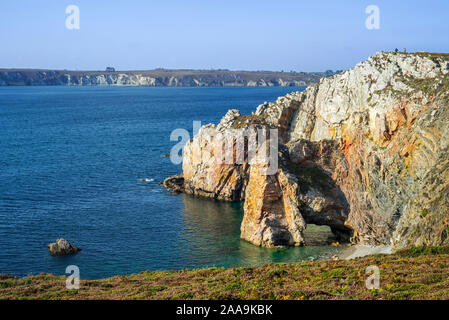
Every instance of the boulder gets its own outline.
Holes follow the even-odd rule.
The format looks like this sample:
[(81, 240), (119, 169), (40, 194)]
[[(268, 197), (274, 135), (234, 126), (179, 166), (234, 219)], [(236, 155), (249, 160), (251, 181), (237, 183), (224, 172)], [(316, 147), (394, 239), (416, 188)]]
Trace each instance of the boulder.
[(55, 243), (48, 244), (48, 248), (51, 254), (55, 256), (59, 256), (68, 255), (74, 254), (81, 250), (81, 249), (74, 245), (68, 242), (67, 240), (60, 238), (61, 239), (57, 239)]

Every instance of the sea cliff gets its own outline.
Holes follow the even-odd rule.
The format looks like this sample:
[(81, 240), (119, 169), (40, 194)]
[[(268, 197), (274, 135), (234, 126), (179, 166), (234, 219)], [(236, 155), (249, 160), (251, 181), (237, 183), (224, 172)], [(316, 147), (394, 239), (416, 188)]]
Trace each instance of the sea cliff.
[[(241, 115), (238, 110), (230, 110), (218, 125), (207, 125), (184, 147), (183, 174), (166, 180), (165, 187), (192, 194), (230, 201), (244, 201), (244, 214), (240, 237), (256, 245), (270, 247), (285, 245), (297, 246), (306, 245), (303, 233), (308, 224), (328, 225), (340, 239), (362, 244), (377, 245), (391, 245), (395, 249), (412, 246), (449, 244), (449, 220), (449, 55), (429, 53), (402, 53), (380, 52), (345, 72), (321, 80), (318, 84), (309, 86), (304, 92), (294, 92), (273, 102), (260, 105), (252, 115)], [(278, 129), (278, 167), (276, 173), (269, 175), (261, 174), (260, 164), (245, 161), (226, 163), (218, 162), (223, 139), (213, 139), (218, 134), (232, 141), (238, 132), (252, 128)]]

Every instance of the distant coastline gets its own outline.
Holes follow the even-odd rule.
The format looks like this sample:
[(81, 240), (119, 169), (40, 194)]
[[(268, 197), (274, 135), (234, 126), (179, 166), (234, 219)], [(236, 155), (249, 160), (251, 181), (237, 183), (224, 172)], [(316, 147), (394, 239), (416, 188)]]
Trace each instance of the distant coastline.
[(216, 70), (162, 69), (127, 71), (110, 71), (115, 69), (109, 67), (104, 71), (82, 71), (35, 69), (0, 69), (0, 86), (46, 86), (50, 85), (69, 86), (129, 86), (180, 87), (266, 87), (280, 86), (289, 87), (307, 86), (319, 82), (321, 78), (335, 74), (331, 69), (325, 72), (285, 72), (263, 71), (233, 71), (220, 69)]

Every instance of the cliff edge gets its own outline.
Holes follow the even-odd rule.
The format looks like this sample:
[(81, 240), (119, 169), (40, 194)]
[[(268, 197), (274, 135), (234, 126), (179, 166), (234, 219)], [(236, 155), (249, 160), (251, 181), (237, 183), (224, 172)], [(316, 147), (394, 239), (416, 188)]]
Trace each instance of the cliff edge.
[[(205, 125), (184, 148), (183, 175), (165, 180), (165, 187), (192, 194), (230, 201), (244, 201), (244, 216), (241, 228), (241, 238), (260, 246), (306, 245), (303, 233), (308, 224), (328, 225), (339, 238), (357, 243), (375, 245), (393, 245), (394, 249), (412, 246), (449, 244), (449, 58), (448, 54), (379, 52), (371, 58), (340, 74), (327, 78), (301, 92), (295, 92), (279, 98), (274, 102), (260, 105), (252, 115), (242, 115), (236, 110), (230, 110), (218, 125)], [(264, 129), (277, 129), (276, 137), (270, 135), (269, 140), (276, 139), (277, 170), (272, 174), (264, 174), (261, 170), (266, 164), (247, 160), (252, 145), (251, 132), (257, 136)], [(227, 141), (233, 161), (219, 161), (223, 156), (223, 141)], [(238, 161), (239, 137), (243, 137), (245, 148), (243, 160)]]

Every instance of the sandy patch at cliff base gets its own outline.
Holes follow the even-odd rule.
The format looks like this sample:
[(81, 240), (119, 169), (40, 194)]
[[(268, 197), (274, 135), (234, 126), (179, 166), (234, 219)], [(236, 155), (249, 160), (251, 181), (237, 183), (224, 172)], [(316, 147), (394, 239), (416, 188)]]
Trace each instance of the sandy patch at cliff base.
[(368, 255), (379, 254), (391, 254), (392, 252), (391, 246), (376, 246), (358, 245), (354, 245), (352, 246), (347, 248), (341, 252), (338, 256), (340, 259), (349, 260), (351, 259), (363, 257)]

